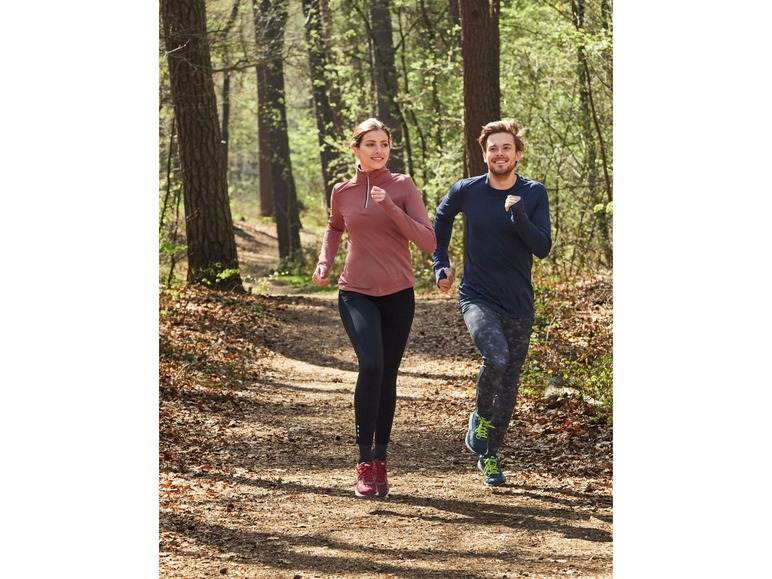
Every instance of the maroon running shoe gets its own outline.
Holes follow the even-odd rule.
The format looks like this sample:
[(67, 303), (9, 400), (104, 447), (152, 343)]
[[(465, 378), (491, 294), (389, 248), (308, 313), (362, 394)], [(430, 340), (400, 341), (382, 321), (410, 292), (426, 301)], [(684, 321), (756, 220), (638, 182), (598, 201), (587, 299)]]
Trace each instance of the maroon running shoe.
[(387, 464), (385, 460), (381, 460), (375, 459), (373, 462), (373, 468), (375, 475), (376, 492), (377, 496), (382, 497), (388, 496), (390, 487), (388, 482), (387, 473)]
[(361, 462), (356, 464), (356, 477), (355, 496), (362, 497), (375, 496), (377, 492), (376, 487), (375, 473), (372, 462)]

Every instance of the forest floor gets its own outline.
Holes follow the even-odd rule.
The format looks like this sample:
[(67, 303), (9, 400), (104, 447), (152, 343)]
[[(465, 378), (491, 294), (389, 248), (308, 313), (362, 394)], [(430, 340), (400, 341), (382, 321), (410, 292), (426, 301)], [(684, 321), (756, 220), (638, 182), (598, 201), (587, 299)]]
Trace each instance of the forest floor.
[[(590, 422), (582, 401), (521, 395), (500, 455), (508, 483), (496, 488), (486, 487), (463, 440), (474, 401), (474, 378), (480, 362), (457, 308), (456, 295), (418, 293), (415, 320), (398, 381), (398, 400), (389, 458), (391, 493), (387, 498), (356, 499), (353, 491), (356, 454), (353, 427), (353, 386), (356, 379), (356, 358), (339, 320), (335, 292), (299, 293), (273, 282), (261, 292), (244, 295), (217, 293), (198, 288), (163, 291), (160, 300), (160, 530), (159, 565), (161, 578), (237, 577), (242, 578), (491, 578), (612, 577), (612, 426)], [(276, 260), (276, 245), (269, 229), (237, 222), (237, 240), (242, 271), (259, 279)], [(605, 317), (594, 322), (610, 324), (610, 279), (601, 279), (574, 293), (589, 304), (604, 302)]]

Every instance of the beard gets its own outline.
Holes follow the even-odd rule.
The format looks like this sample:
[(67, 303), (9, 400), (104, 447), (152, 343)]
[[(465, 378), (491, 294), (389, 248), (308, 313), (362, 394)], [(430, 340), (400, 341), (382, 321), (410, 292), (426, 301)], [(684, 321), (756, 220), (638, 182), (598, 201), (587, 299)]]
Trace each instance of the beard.
[(514, 171), (516, 166), (516, 162), (509, 163), (502, 164), (496, 163), (488, 163), (488, 168), (490, 171), (492, 173), (499, 176), (508, 176)]

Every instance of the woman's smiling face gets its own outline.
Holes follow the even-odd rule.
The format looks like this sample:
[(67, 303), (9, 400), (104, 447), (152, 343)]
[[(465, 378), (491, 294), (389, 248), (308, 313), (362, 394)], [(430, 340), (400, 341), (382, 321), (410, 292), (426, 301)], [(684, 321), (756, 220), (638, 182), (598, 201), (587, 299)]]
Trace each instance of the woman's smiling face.
[(369, 131), (363, 135), (359, 145), (352, 147), (362, 170), (366, 172), (371, 172), (383, 168), (386, 164), (389, 158), (390, 152), (390, 141), (386, 132), (382, 130)]

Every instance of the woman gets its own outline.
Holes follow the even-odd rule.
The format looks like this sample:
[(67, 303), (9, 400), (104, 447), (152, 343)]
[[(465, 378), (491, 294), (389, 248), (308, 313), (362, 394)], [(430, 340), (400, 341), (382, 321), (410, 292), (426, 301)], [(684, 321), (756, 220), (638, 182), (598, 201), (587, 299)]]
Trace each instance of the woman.
[(419, 191), (410, 176), (390, 172), (386, 165), (390, 155), (391, 135), (387, 127), (377, 119), (371, 117), (356, 127), (350, 144), (357, 160), (356, 174), (353, 178), (335, 185), (332, 192), (330, 214), (317, 266), (312, 278), (314, 284), (321, 287), (329, 283), (328, 272), (338, 251), (343, 232), (347, 231), (347, 253), (343, 271), (338, 282), (339, 291), (338, 302), (342, 322), (357, 355), (359, 368), (354, 397), (355, 430), (359, 453), (356, 469), (355, 496), (387, 496), (389, 492), (387, 473), (387, 451), (396, 405), (396, 383), (398, 371), (411, 328), (415, 308), (414, 287), (415, 280), (408, 241), (412, 241), (426, 253), (433, 253), (436, 243), (434, 232)]

